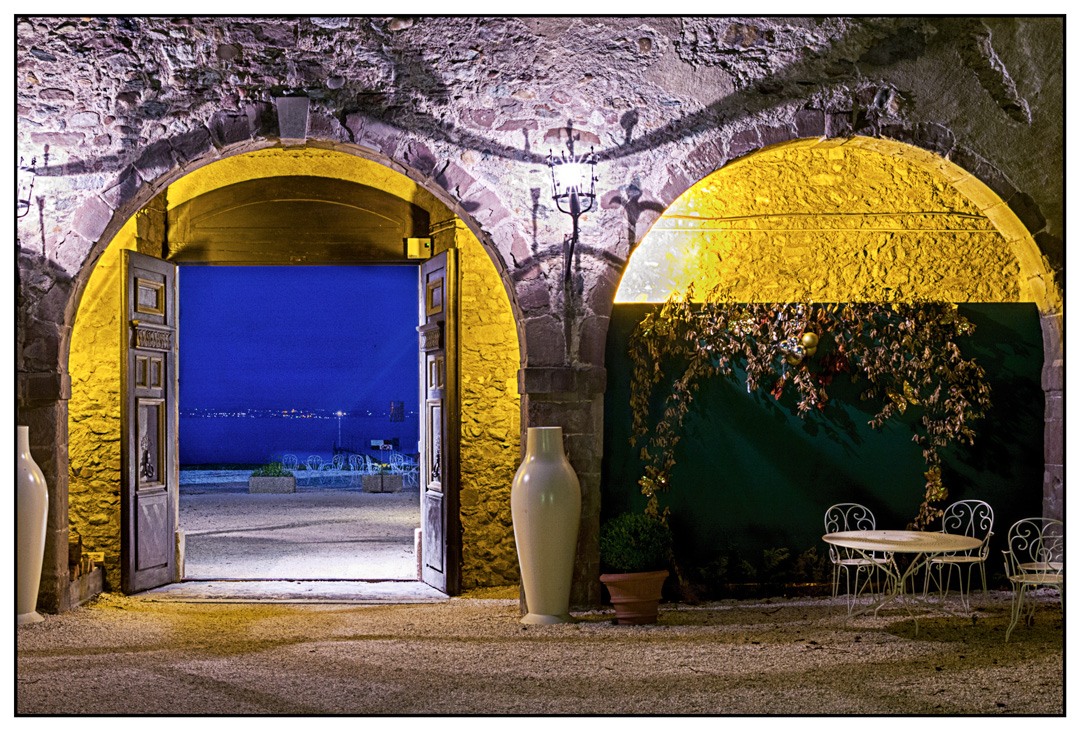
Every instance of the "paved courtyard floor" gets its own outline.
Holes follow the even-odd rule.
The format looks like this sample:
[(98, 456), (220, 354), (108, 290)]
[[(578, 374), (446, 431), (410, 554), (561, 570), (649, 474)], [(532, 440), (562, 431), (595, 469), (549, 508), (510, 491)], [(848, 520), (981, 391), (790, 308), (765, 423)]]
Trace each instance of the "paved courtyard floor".
[(180, 528), (186, 532), (185, 579), (274, 579), (297, 580), (330, 579), (400, 580), (417, 578), (417, 561), (414, 545), (414, 531), (419, 527), (420, 497), (417, 488), (396, 493), (365, 493), (357, 487), (324, 487), (301, 484), (292, 494), (249, 494), (247, 482), (211, 482), (182, 484), (180, 490)]
[(301, 602), (188, 601), (181, 597), (103, 595), (88, 605), (17, 629), (16, 713), (25, 714), (422, 714), (665, 714), (858, 714), (996, 715), (1062, 714), (1065, 708), (1063, 618), (1056, 596), (1040, 595), (1033, 626), (1021, 625), (1005, 644), (1009, 595), (1003, 591), (974, 597), (975, 620), (933, 613), (921, 617), (917, 626), (900, 607), (846, 621), (843, 599), (818, 598), (729, 601), (697, 605), (664, 605), (657, 626), (615, 626), (611, 610), (576, 613), (577, 623), (551, 626), (522, 626), (515, 598), (457, 598), (427, 603), (382, 605)]

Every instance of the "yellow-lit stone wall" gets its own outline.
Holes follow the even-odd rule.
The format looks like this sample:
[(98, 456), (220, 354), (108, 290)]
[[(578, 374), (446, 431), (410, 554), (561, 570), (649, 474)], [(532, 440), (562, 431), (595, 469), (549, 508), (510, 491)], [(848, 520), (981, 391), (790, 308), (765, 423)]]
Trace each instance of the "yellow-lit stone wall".
[(211, 190), (247, 180), (294, 175), (329, 177), (349, 181), (379, 189), (415, 204), (429, 211), (433, 220), (445, 220), (452, 215), (433, 195), (408, 177), (384, 165), (340, 151), (316, 148), (269, 148), (262, 150), (231, 156), (194, 170), (170, 185), (168, 191), (169, 207), (175, 207)]
[(73, 329), (69, 362), (72, 390), (69, 406), (69, 525), (72, 536), (82, 536), (84, 550), (105, 552), (106, 581), (114, 589), (120, 586), (121, 399), (120, 388), (122, 270), (122, 250), (136, 250), (136, 220), (133, 216), (122, 229), (96, 265), (84, 292)]
[(890, 295), (904, 300), (916, 295), (956, 302), (1013, 302), (1022, 300), (1020, 265), (1012, 248), (986, 215), (940, 171), (891, 151), (887, 144), (827, 144), (816, 140), (787, 143), (749, 155), (701, 180), (671, 205), (635, 251), (616, 298), (616, 302), (661, 301), (694, 281), (696, 300), (721, 281), (738, 301), (852, 301), (881, 296), (881, 288), (890, 288)]
[[(457, 220), (455, 234), (459, 255), (461, 314), (461, 519), (463, 530), (463, 588), (509, 585), (519, 581), (510, 510), (510, 485), (520, 459), (520, 405), (517, 391), (518, 341), (510, 304), (494, 265), (473, 233)], [(105, 551), (107, 576), (111, 586), (119, 587), (120, 515), (120, 250), (137, 248), (136, 218), (131, 220), (106, 250), (90, 279), (75, 322), (70, 360), (73, 387), (70, 405), (70, 523), (89, 550)], [(256, 177), (305, 174), (339, 177), (382, 189), (428, 208), (433, 220), (449, 220), (454, 215), (429, 193), (404, 176), (376, 163), (330, 150), (267, 150), (233, 157), (194, 171), (168, 187), (169, 207), (218, 187)]]
[(515, 325), (509, 302), (495, 267), (475, 236), (459, 222), (457, 236), (459, 255), (460, 286), (461, 476), (460, 490), (463, 555), (462, 589), (513, 584), (520, 580), (510, 510), (510, 486), (520, 460), (520, 409), (517, 381), (519, 356)]

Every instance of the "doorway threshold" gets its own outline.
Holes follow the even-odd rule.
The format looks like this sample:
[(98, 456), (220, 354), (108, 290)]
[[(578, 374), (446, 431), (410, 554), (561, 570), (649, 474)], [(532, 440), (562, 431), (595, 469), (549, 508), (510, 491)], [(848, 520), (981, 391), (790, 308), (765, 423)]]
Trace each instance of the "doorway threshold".
[(206, 580), (187, 580), (142, 592), (137, 596), (152, 601), (183, 603), (313, 603), (336, 604), (396, 604), (437, 603), (450, 601), (447, 595), (417, 580), (299, 580), (269, 579), (249, 580), (210, 579)]

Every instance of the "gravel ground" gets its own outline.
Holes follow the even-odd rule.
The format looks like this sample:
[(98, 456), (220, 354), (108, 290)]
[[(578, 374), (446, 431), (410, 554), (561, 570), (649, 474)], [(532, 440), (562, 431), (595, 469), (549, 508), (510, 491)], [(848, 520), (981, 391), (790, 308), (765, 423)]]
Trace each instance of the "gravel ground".
[(17, 629), (16, 710), (22, 714), (830, 714), (1062, 714), (1064, 710), (1063, 615), (1055, 596), (1040, 596), (1033, 626), (1020, 625), (1007, 645), (1008, 593), (974, 597), (975, 620), (931, 613), (920, 616), (918, 627), (900, 607), (844, 622), (843, 598), (780, 599), (663, 606), (658, 626), (616, 627), (610, 610), (576, 614), (577, 624), (522, 626), (514, 589), (501, 592), (505, 598), (458, 598), (436, 604), (393, 605), (210, 603), (164, 602), (107, 593), (80, 609)]

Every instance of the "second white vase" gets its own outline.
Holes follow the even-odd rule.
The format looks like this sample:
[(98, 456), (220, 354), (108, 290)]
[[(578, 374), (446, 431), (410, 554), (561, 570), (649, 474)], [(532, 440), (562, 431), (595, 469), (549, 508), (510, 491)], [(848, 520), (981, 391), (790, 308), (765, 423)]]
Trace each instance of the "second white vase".
[(17, 565), (17, 625), (43, 621), (42, 617), (36, 610), (43, 560), (48, 502), (47, 487), (42, 472), (30, 453), (28, 426), (17, 426), (17, 543), (16, 547)]
[(581, 508), (580, 483), (563, 450), (561, 427), (530, 427), (527, 431), (526, 454), (512, 482), (511, 505), (515, 539), (528, 611), (521, 621), (526, 624), (552, 624), (574, 621), (569, 612), (569, 601)]

